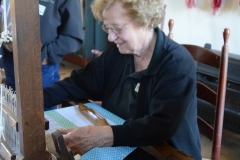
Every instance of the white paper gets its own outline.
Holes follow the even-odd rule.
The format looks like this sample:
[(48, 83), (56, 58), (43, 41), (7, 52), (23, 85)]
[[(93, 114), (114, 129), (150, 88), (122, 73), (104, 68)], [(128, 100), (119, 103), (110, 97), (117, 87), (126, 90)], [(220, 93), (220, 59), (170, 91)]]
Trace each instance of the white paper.
[[(82, 115), (78, 107), (79, 106), (71, 106), (73, 107), (68, 107), (55, 110), (62, 115), (73, 123), (77, 126), (82, 126), (93, 125), (89, 120)], [(112, 125), (116, 125), (113, 122), (108, 119), (106, 119), (109, 124)]]

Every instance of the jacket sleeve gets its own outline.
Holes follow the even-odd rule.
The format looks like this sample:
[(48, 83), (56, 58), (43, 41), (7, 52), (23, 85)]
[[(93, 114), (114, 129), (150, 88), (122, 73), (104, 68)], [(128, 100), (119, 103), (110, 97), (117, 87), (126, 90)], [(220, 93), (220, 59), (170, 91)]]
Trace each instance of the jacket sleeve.
[(43, 58), (47, 56), (49, 63), (57, 63), (57, 64), (61, 62), (63, 56), (70, 52), (76, 52), (81, 46), (83, 40), (82, 35), (83, 34), (82, 27), (81, 9), (79, 0), (66, 0), (58, 9), (58, 11), (61, 17), (61, 26), (57, 28), (58, 36), (49, 43), (43, 46), (42, 51)]
[(115, 61), (112, 61), (112, 59), (117, 58), (111, 53), (116, 51), (111, 51), (107, 50), (99, 57), (93, 60), (87, 64), (87, 66), (79, 70), (75, 70), (71, 73), (70, 77), (64, 79), (64, 80), (57, 82), (50, 87), (44, 88), (44, 107), (50, 107), (54, 105), (59, 104), (63, 102), (74, 101), (80, 101), (89, 99), (96, 100), (102, 100), (104, 95), (105, 89), (109, 82), (109, 75), (114, 72), (113, 67), (115, 65)]
[[(72, 71), (70, 77), (64, 79), (64, 80), (54, 83), (52, 86), (44, 88), (44, 107), (50, 107), (53, 105), (59, 104), (63, 102), (67, 102), (71, 101), (78, 102), (84, 100), (91, 99), (95, 100), (96, 99), (101, 99), (101, 93), (103, 89), (104, 84), (98, 82), (102, 81), (103, 80), (97, 81), (95, 80), (97, 79), (101, 79), (103, 78), (101, 74), (99, 74), (103, 67), (98, 64), (99, 59), (94, 59), (96, 60), (91, 61), (87, 66), (82, 69)], [(94, 66), (98, 66), (97, 68)]]

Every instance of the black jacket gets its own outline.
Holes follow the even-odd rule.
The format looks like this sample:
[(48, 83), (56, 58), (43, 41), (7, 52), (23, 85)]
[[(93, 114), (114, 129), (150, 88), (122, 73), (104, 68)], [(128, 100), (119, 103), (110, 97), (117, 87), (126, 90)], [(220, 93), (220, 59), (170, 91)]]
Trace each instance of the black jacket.
[[(99, 100), (103, 100), (102, 107), (127, 120), (123, 125), (112, 126), (114, 137), (114, 142), (113, 146), (142, 146), (156, 144), (165, 141), (179, 150), (194, 156), (195, 159), (201, 159), (201, 155), (197, 122), (196, 89), (196, 73), (194, 61), (189, 53), (185, 48), (166, 37), (162, 31), (156, 28), (157, 36), (157, 40), (153, 55), (149, 65), (147, 69), (138, 73), (134, 73), (134, 67), (133, 56), (120, 54), (115, 44), (107, 50), (98, 58), (93, 60), (84, 68), (80, 70), (73, 71), (70, 77), (53, 85), (52, 87), (44, 89), (44, 101), (45, 107), (51, 106), (66, 101), (77, 101), (85, 99)], [(138, 82), (140, 85), (139, 91), (135, 91)]]

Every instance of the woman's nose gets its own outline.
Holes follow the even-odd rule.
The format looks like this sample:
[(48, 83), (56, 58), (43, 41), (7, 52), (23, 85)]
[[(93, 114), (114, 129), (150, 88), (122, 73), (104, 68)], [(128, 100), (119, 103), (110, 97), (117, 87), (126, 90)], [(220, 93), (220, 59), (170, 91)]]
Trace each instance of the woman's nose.
[(115, 41), (113, 40), (116, 40), (118, 36), (116, 35), (118, 34), (114, 33), (111, 29), (109, 29), (108, 34), (108, 41), (113, 42)]

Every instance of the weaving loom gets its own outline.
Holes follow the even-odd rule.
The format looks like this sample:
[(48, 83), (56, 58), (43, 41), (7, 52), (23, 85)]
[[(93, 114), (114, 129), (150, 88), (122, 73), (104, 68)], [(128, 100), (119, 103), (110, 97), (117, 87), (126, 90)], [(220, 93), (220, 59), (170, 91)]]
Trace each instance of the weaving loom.
[[(13, 0), (3, 0), (2, 7), (3, 23), (1, 23), (2, 28), (1, 37), (1, 44), (4, 42), (13, 42), (14, 69), (16, 82), (16, 93), (3, 85), (1, 85), (1, 123), (1, 155), (0, 159), (22, 159), (31, 160), (35, 159), (44, 160), (52, 159), (50, 154), (46, 151), (45, 128), (46, 121), (44, 117), (41, 72), (41, 48), (39, 24), (39, 16), (38, 1), (26, 0), (17, 1)], [(8, 23), (12, 23), (12, 29), (8, 28)], [(9, 17), (12, 21), (6, 21)]]
[[(16, 95), (12, 89), (2, 84), (5, 80), (4, 70), (1, 70), (1, 74), (0, 79), (1, 77), (0, 92), (0, 118), (1, 116), (0, 123), (0, 158), (3, 159), (15, 159), (17, 154), (19, 153), (19, 138), (17, 132), (18, 128), (17, 127), (17, 112)], [(0, 45), (1, 47), (3, 42), (11, 42), (12, 40), (11, 28), (8, 26), (11, 26), (10, 17), (10, 1), (8, 0), (2, 0), (1, 3), (1, 8), (0, 12), (1, 16), (1, 24), (0, 29), (1, 33), (0, 40)]]
[(17, 111), (16, 104), (16, 94), (10, 89), (5, 86), (6, 85), (1, 84), (0, 89), (1, 90), (0, 109), (1, 114), (0, 115), (1, 118), (0, 123), (0, 129), (1, 134), (0, 141), (1, 142), (0, 149), (0, 155), (5, 159), (15, 159), (17, 154), (19, 153), (19, 138), (17, 132), (18, 131), (17, 124), (17, 116), (16, 109)]
[[(16, 94), (11, 90), (13, 89), (9, 88), (3, 84), (0, 84), (0, 118), (1, 116), (0, 123), (0, 159), (3, 160), (15, 160), (17, 155), (20, 153), (20, 149), (18, 129), (17, 109), (17, 105)], [(66, 148), (63, 138), (63, 136), (59, 133), (53, 130), (51, 134), (46, 134), (47, 150), (51, 155), (52, 156), (52, 160), (56, 159), (57, 160), (66, 159), (66, 160), (70, 159), (74, 159), (72, 154), (70, 150)], [(48, 129), (48, 121), (46, 121), (45, 125), (45, 129)], [(63, 149), (65, 149), (65, 153), (64, 154)], [(71, 156), (68, 155), (70, 154)]]

